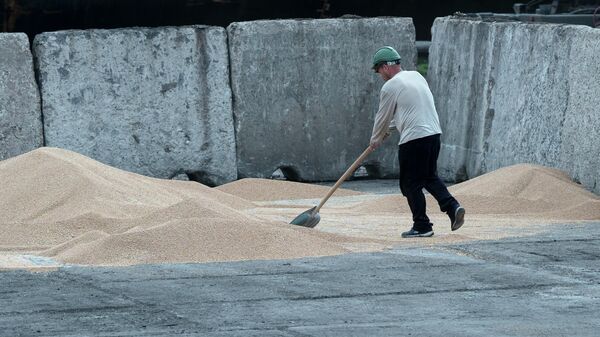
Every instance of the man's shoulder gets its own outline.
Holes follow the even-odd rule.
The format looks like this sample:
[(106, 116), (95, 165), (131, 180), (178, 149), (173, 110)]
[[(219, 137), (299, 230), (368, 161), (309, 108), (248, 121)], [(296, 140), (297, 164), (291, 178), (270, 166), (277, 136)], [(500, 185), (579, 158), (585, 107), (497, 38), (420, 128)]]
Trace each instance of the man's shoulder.
[(423, 80), (424, 78), (418, 71), (410, 70), (404, 70), (397, 74), (399, 79), (404, 81)]
[(401, 71), (393, 77), (384, 83), (382, 90), (387, 91), (393, 91), (402, 89), (406, 84), (409, 79), (403, 73), (406, 71)]
[(417, 71), (407, 71), (403, 70), (387, 82), (393, 82), (389, 85), (400, 87), (407, 86), (413, 86), (419, 84), (427, 83), (426, 79)]

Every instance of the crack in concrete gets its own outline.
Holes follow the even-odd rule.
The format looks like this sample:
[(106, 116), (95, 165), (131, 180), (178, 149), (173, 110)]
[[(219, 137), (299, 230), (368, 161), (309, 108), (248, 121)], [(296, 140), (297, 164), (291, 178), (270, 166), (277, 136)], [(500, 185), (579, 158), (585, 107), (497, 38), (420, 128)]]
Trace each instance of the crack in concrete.
[[(351, 268), (345, 269), (312, 270), (293, 272), (283, 272), (279, 273), (275, 272), (267, 273), (243, 274), (210, 275), (187, 276), (177, 277), (167, 277), (145, 278), (144, 281), (167, 281), (190, 280), (216, 279), (236, 277), (249, 277), (272, 276), (286, 276), (297, 275), (320, 274), (335, 274), (355, 271)], [(427, 265), (427, 269), (436, 268), (455, 267), (477, 265), (484, 264), (484, 260), (480, 262), (456, 263), (452, 263), (431, 265)], [(384, 270), (395, 270), (406, 269), (406, 266), (384, 266), (380, 267), (374, 267), (368, 270), (371, 271)], [(129, 283), (132, 281), (124, 279), (122, 280), (118, 280), (110, 281), (111, 284), (124, 283)]]
[(340, 299), (350, 298), (371, 297), (393, 296), (416, 295), (420, 295), (444, 293), (456, 293), (475, 292), (496, 291), (519, 290), (537, 290), (560, 286), (563, 287), (581, 285), (580, 283), (572, 283), (566, 282), (564, 283), (559, 283), (537, 284), (517, 286), (497, 287), (488, 288), (484, 287), (480, 288), (470, 288), (448, 289), (433, 290), (409, 291), (400, 291), (373, 293), (340, 294), (336, 295), (307, 296), (293, 297), (288, 298), (282, 297), (275, 297), (235, 300), (211, 301), (203, 302), (208, 304), (227, 303), (267, 302), (270, 301), (306, 301), (317, 300)]

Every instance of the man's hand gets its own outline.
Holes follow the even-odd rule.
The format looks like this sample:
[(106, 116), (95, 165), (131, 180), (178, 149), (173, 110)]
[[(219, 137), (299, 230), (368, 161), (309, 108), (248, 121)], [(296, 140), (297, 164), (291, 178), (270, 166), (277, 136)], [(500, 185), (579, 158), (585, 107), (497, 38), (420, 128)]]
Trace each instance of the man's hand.
[(371, 143), (370, 146), (373, 151), (377, 149), (390, 134), (389, 132), (386, 132), (384, 135), (382, 140), (380, 141)]

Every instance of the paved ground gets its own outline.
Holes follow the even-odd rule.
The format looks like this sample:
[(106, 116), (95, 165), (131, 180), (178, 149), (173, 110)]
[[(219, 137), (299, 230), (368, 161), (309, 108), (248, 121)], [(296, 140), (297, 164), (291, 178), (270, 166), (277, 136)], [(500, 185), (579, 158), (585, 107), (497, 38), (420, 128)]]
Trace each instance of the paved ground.
[(121, 268), (96, 268), (64, 267), (55, 272), (35, 273), (24, 271), (0, 271), (0, 336), (338, 336), (599, 336), (600, 322), (600, 223), (593, 223), (575, 232), (557, 229), (541, 237), (422, 248), (394, 249), (385, 252), (293, 260), (173, 265), (151, 265)]

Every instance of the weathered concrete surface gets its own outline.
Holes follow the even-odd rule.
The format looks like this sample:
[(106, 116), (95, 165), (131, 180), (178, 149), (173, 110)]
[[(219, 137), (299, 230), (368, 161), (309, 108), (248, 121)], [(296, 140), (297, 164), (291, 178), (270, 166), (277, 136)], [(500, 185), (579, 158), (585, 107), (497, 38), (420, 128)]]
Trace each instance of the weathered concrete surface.
[(443, 144), (439, 163), (440, 175), (449, 180), (461, 180), (474, 177), (501, 167), (524, 162), (556, 167), (565, 170), (591, 190), (600, 193), (600, 114), (600, 82), (592, 78), (599, 69), (600, 31), (589, 27), (505, 22), (485, 22), (461, 18), (437, 18), (433, 27), (433, 37), (428, 74), (428, 79), (436, 101), (444, 134), (442, 140)]
[(0, 161), (30, 151), (43, 145), (43, 134), (39, 92), (35, 79), (32, 56), (27, 35), (23, 33), (0, 33)]
[(256, 336), (573, 336), (596, 336), (600, 328), (600, 283), (600, 223), (548, 225), (548, 233), (536, 237), (424, 248), (396, 249), (377, 253), (291, 260), (171, 265), (151, 265), (115, 268), (95, 268), (67, 267), (50, 273), (31, 273), (22, 271), (0, 272), (0, 336)]
[[(383, 80), (370, 69), (373, 53), (384, 44), (394, 46), (403, 58), (403, 68), (414, 69), (416, 58), (415, 33), (411, 18), (374, 18), (362, 19), (289, 20), (232, 23), (228, 28), (237, 147), (238, 173), (241, 177), (269, 177), (279, 167), (289, 179), (309, 181), (337, 180), (368, 144)], [(397, 177), (397, 133), (364, 163), (371, 176), (378, 177)]]
[(567, 98), (568, 102), (565, 113), (566, 117), (562, 128), (561, 161), (561, 167), (567, 170), (576, 179), (580, 181), (583, 185), (600, 194), (600, 82), (599, 78), (600, 70), (600, 29), (583, 29), (571, 38), (571, 50), (567, 64), (568, 76), (569, 94)]
[(154, 177), (169, 178), (185, 172), (202, 182), (211, 185), (224, 183), (236, 179), (235, 144), (229, 82), (228, 55), (225, 29), (217, 27), (192, 26), (186, 27), (138, 28), (134, 29), (67, 31), (40, 34), (33, 40), (42, 95), (46, 145), (72, 150), (119, 168)]

